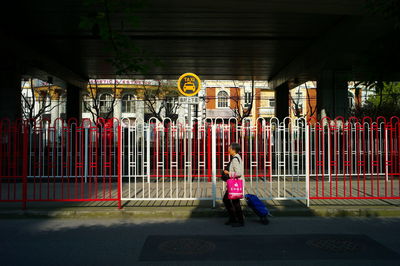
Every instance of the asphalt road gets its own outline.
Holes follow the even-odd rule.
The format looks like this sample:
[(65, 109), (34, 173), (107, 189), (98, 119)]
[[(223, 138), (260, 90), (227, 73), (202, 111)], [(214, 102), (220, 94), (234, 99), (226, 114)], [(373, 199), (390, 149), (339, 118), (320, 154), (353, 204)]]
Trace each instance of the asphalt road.
[(335, 218), (305, 217), (273, 217), (268, 226), (257, 223), (255, 218), (249, 218), (244, 228), (232, 228), (223, 224), (225, 220), (221, 218), (164, 219), (119, 220), (115, 219), (25, 219), (14, 220), (8, 219), (0, 220), (0, 264), (4, 266), (9, 265), (203, 265), (361, 265), (400, 265), (400, 218)]

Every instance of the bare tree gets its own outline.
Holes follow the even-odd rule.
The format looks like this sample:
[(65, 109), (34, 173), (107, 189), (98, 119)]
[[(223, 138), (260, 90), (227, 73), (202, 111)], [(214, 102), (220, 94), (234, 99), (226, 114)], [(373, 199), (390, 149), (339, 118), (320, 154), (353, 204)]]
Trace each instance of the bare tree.
[(294, 116), (298, 118), (303, 117), (311, 117), (315, 114), (317, 110), (315, 106), (313, 107), (311, 103), (311, 99), (307, 82), (304, 83), (305, 86), (306, 96), (307, 112), (303, 114), (303, 99), (301, 94), (299, 92), (294, 98), (290, 92), (289, 91), (289, 96), (291, 104), (290, 107), (293, 110)]
[[(316, 105), (312, 106), (311, 101), (312, 100), (309, 93), (309, 89), (306, 81), (305, 85), (306, 89), (307, 98), (306, 100), (308, 105), (307, 112), (305, 115), (311, 118), (312, 117), (313, 117), (317, 110)], [(315, 101), (316, 103), (316, 98)]]
[(243, 102), (241, 99), (244, 98), (240, 96), (240, 90), (239, 85), (238, 87), (235, 80), (234, 83), (235, 95), (230, 97), (234, 104), (231, 106), (229, 105), (235, 117), (238, 121), (240, 124), (247, 117), (251, 116), (251, 114), (255, 98), (256, 97), (260, 98), (259, 97), (259, 95), (256, 95), (255, 88), (255, 83), (254, 78), (252, 78), (251, 83), (251, 92), (250, 92), (248, 104), (246, 106), (246, 100), (245, 98)]
[(290, 107), (293, 111), (295, 117), (299, 118), (303, 116), (302, 114), (303, 110), (302, 105), (301, 99), (302, 100), (300, 96), (301, 96), (300, 93), (297, 93), (297, 95), (294, 99), (291, 92), (289, 92), (289, 96), (291, 104)]
[(114, 110), (117, 94), (118, 96), (120, 88), (117, 88), (117, 81), (118, 80), (114, 79), (113, 85), (111, 93), (111, 101), (109, 106), (104, 106), (101, 98), (101, 92), (98, 86), (97, 79), (95, 79), (94, 83), (89, 83), (88, 90), (89, 94), (85, 95), (89, 98), (87, 100), (83, 98), (84, 109), (90, 112), (92, 116), (92, 120), (95, 121), (101, 117), (105, 119), (109, 119)]
[(151, 116), (155, 117), (160, 121), (164, 121), (164, 118), (169, 118), (173, 121), (177, 120), (178, 116), (177, 112), (181, 105), (178, 101), (179, 94), (176, 89), (171, 86), (167, 83), (158, 80), (158, 85), (154, 88), (146, 88), (143, 83), (143, 99), (144, 103), (147, 107), (150, 112)]
[[(59, 106), (60, 102), (54, 105), (51, 101), (52, 96), (56, 93), (60, 95), (63, 91), (63, 89), (55, 86), (48, 82), (43, 86), (34, 86), (33, 78), (29, 78), (31, 79), (24, 81), (21, 91), (22, 114), (23, 118), (31, 121), (32, 123), (42, 117), (43, 114), (50, 112), (55, 108)], [(29, 87), (26, 88), (27, 83), (29, 83)]]

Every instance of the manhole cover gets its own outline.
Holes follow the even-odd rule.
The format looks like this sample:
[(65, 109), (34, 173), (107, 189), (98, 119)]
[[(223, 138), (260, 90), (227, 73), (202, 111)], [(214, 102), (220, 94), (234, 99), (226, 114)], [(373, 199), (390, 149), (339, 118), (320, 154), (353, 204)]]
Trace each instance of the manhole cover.
[(362, 251), (366, 249), (366, 246), (362, 243), (350, 239), (340, 238), (325, 238), (321, 239), (314, 239), (307, 241), (307, 245), (316, 248), (328, 251), (335, 252), (357, 252)]
[(168, 240), (159, 244), (158, 247), (159, 251), (166, 253), (181, 255), (199, 255), (207, 253), (213, 251), (215, 248), (215, 244), (209, 241), (199, 239), (187, 238), (181, 238), (179, 239)]

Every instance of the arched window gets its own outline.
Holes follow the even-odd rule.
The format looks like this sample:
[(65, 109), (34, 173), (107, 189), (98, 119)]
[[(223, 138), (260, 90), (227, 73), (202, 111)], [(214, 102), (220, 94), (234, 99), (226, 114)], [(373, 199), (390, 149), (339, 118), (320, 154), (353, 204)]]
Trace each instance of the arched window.
[[(61, 117), (61, 114), (65, 114), (66, 112), (66, 94), (62, 94), (61, 96), (60, 94), (59, 103), (59, 113)], [(86, 109), (81, 109), (84, 110)]]
[(227, 92), (225, 91), (220, 91), (219, 93), (218, 91), (217, 98), (218, 108), (224, 108), (228, 107), (228, 102), (229, 96)]
[(349, 91), (348, 92), (348, 100), (349, 106), (350, 108), (354, 108), (355, 104), (355, 94), (353, 92)]
[(122, 112), (127, 113), (135, 113), (136, 111), (136, 103), (135, 98), (134, 96), (130, 94), (127, 94), (122, 97)]
[(85, 112), (89, 112), (92, 107), (92, 100), (89, 95), (88, 96), (87, 94), (82, 96), (82, 111)]
[(102, 94), (99, 99), (100, 107), (100, 111), (103, 117), (104, 116), (105, 116), (112, 111), (113, 107), (113, 98), (111, 94)]

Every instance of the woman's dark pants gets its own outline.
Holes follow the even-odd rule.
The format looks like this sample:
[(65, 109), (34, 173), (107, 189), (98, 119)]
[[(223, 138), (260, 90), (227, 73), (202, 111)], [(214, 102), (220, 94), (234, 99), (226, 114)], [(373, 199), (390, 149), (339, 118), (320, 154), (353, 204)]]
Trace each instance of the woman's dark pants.
[(228, 192), (227, 190), (223, 198), (223, 202), (228, 212), (230, 221), (233, 222), (238, 222), (243, 223), (244, 220), (243, 215), (243, 214), (240, 203), (240, 199), (236, 199), (232, 200), (228, 199)]

